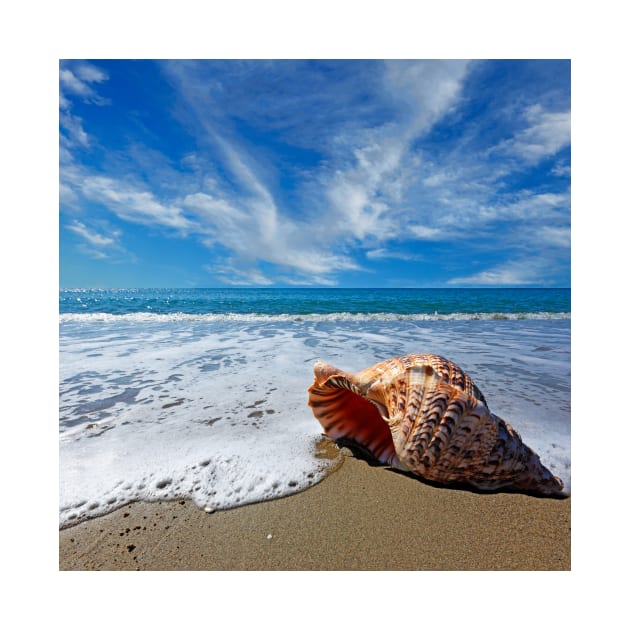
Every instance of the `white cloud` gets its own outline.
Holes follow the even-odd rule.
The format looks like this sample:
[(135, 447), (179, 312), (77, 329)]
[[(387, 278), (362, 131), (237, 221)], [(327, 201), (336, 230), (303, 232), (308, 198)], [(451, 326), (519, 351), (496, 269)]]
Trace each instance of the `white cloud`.
[(62, 91), (60, 89), (59, 94), (59, 109), (62, 110), (69, 109), (71, 105), (71, 103), (69, 99), (65, 97)]
[(467, 276), (452, 278), (447, 283), (451, 285), (478, 286), (507, 286), (530, 285), (543, 285), (547, 283), (550, 261), (542, 258), (533, 257), (507, 261), (492, 268)]
[(409, 254), (399, 251), (381, 248), (373, 250), (366, 251), (366, 257), (371, 260), (377, 260), (392, 259), (408, 261), (418, 260), (422, 260), (423, 257), (419, 255)]
[[(349, 111), (340, 103), (350, 103), (347, 83), (336, 84), (339, 90), (330, 92), (318, 108), (332, 125), (332, 135), (322, 128), (319, 148), (327, 152), (325, 166), (314, 175), (316, 197), (307, 199), (302, 217), (288, 217), (279, 207), (264, 174), (270, 172), (267, 164), (256, 162), (255, 152), (240, 146), (240, 140), (218, 104), (220, 99), (227, 98), (216, 76), (206, 76), (199, 63), (167, 62), (164, 68), (185, 106), (183, 116), (197, 130), (203, 130), (206, 143), (218, 152), (224, 168), (231, 176), (231, 184), (223, 190), (215, 180), (212, 190), (186, 195), (181, 203), (203, 228), (205, 243), (210, 246), (220, 243), (246, 268), (252, 260), (265, 261), (292, 271), (302, 278), (328, 279), (338, 271), (359, 268), (339, 247), (372, 247), (402, 235), (433, 239), (440, 235), (437, 227), (416, 225), (412, 231), (405, 231), (410, 216), (401, 207), (408, 187), (418, 175), (419, 159), (410, 150), (413, 142), (452, 109), (457, 102), (469, 65), (466, 61), (401, 61), (376, 65), (384, 71), (371, 78), (395, 112), (390, 122), (358, 128), (357, 119), (346, 116), (342, 125), (330, 119), (331, 111)], [(283, 121), (298, 119), (303, 127), (303, 113), (290, 86), (282, 82), (274, 97), (263, 114), (251, 113), (241, 101), (233, 103), (243, 115), (259, 116), (261, 124), (283, 125)], [(229, 69), (247, 74), (253, 70), (245, 64), (235, 64)], [(288, 123), (292, 138), (305, 139)], [(356, 93), (360, 86), (352, 82), (352, 92)], [(235, 190), (234, 182), (238, 182), (240, 189)], [(272, 65), (267, 71), (276, 72)], [(305, 65), (301, 70), (311, 72)]]
[(336, 237), (348, 237), (361, 241), (369, 237), (373, 237), (380, 241), (396, 236), (397, 227), (388, 215), (389, 207), (384, 201), (377, 198), (380, 181), (385, 172), (377, 173), (380, 169), (378, 165), (371, 171), (363, 166), (356, 170), (347, 172), (338, 172), (327, 190), (327, 197), (331, 206), (331, 210), (322, 222), (322, 228), (329, 231), (333, 230)]
[(91, 244), (98, 247), (107, 247), (115, 244), (115, 239), (109, 236), (105, 236), (94, 231), (85, 226), (84, 224), (78, 221), (74, 221), (73, 223), (67, 226), (68, 229), (78, 234)]
[(388, 61), (386, 65), (385, 86), (392, 91), (392, 97), (406, 105), (408, 109), (407, 115), (409, 121), (406, 135), (411, 138), (425, 131), (454, 107), (460, 92), (462, 84), (470, 65), (470, 61), (450, 60), (432, 60), (430, 61)]
[(233, 265), (206, 265), (204, 268), (208, 273), (222, 282), (228, 284), (235, 286), (268, 286), (274, 284), (274, 280), (271, 279), (257, 269), (253, 268), (247, 269), (231, 264)]
[[(567, 223), (570, 212), (570, 192), (539, 192), (525, 189), (509, 194), (496, 185), (489, 185), (483, 181), (483, 169), (476, 167), (467, 168), (462, 165), (456, 171), (452, 170), (446, 186), (426, 186), (421, 182), (410, 191), (407, 202), (413, 209), (406, 217), (402, 234), (408, 238), (429, 241), (478, 241), (480, 245), (499, 238), (504, 244), (515, 239), (524, 242), (534, 243), (540, 241), (538, 233), (543, 226), (561, 226)], [(431, 177), (440, 171), (433, 169)]]
[(90, 64), (83, 62), (76, 66), (66, 61), (62, 61), (60, 65), (60, 99), (63, 106), (67, 106), (70, 96), (78, 97), (87, 102), (101, 105), (109, 102), (99, 95), (90, 84), (104, 82), (108, 77), (103, 71)]
[(108, 75), (101, 69), (86, 62), (80, 62), (76, 67), (75, 71), (79, 78), (84, 81), (90, 83), (98, 82), (99, 83), (108, 79)]
[(538, 236), (542, 241), (551, 245), (563, 248), (569, 248), (571, 244), (571, 231), (569, 227), (560, 227), (544, 226), (538, 231)]
[[(313, 281), (317, 278), (325, 278), (340, 270), (359, 268), (350, 259), (328, 252), (325, 247), (309, 240), (308, 225), (303, 226), (288, 217), (278, 220), (268, 192), (261, 190), (261, 198), (247, 198), (241, 202), (233, 200), (229, 201), (206, 193), (197, 193), (186, 197), (182, 203), (197, 219), (199, 232), (206, 235), (203, 242), (210, 247), (218, 243), (233, 253), (234, 271), (239, 263), (242, 268), (251, 269), (257, 260), (268, 262), (298, 274), (303, 282)], [(265, 276), (257, 275), (255, 284), (267, 284)], [(254, 278), (252, 271), (244, 279), (251, 283)], [(232, 275), (241, 280), (233, 270)]]
[(232, 171), (241, 182), (244, 187), (251, 195), (247, 202), (250, 208), (249, 215), (249, 220), (255, 222), (260, 239), (266, 244), (272, 243), (277, 237), (281, 228), (278, 219), (278, 211), (272, 195), (234, 149), (226, 142), (221, 140), (221, 145)]
[(59, 197), (60, 205), (72, 206), (75, 205), (78, 200), (78, 196), (74, 190), (69, 186), (63, 182), (60, 182), (59, 187)]
[(478, 216), (468, 217), (473, 221), (489, 224), (497, 220), (506, 221), (522, 221), (535, 222), (540, 225), (563, 216), (568, 213), (570, 201), (569, 193), (534, 193), (528, 190), (524, 190), (519, 192), (515, 199), (509, 201), (484, 204), (480, 206)]
[(60, 115), (60, 125), (66, 132), (66, 137), (62, 136), (62, 143), (65, 143), (66, 148), (70, 148), (76, 146), (88, 147), (90, 143), (90, 138), (83, 128), (82, 119), (69, 113), (62, 112)]
[(164, 203), (157, 199), (153, 193), (128, 183), (109, 177), (90, 175), (78, 170), (65, 169), (62, 173), (64, 185), (71, 187), (75, 193), (79, 193), (86, 198), (104, 205), (120, 218), (137, 223), (171, 228), (182, 234), (195, 230), (196, 226), (193, 221), (186, 217), (181, 207), (174, 203)]
[(511, 269), (496, 269), (485, 271), (469, 276), (455, 278), (448, 281), (448, 284), (481, 285), (505, 285), (510, 286), (515, 285), (536, 283), (536, 280), (527, 276), (523, 277), (523, 274), (517, 270)]
[[(122, 220), (164, 228), (167, 234), (193, 236), (224, 260), (206, 270), (225, 283), (246, 285), (334, 283), (337, 272), (360, 269), (351, 254), (361, 249), (369, 261), (406, 257), (395, 250), (393, 240), (424, 242), (417, 247), (429, 247), (429, 242), (452, 240), (488, 251), (509, 246), (520, 252), (532, 252), (532, 242), (560, 248), (570, 244), (570, 230), (566, 227), (570, 201), (568, 193), (524, 191), (508, 196), (500, 178), (560, 150), (570, 142), (570, 114), (545, 111), (537, 105), (524, 111), (524, 128), (493, 148), (503, 159), (488, 161), (488, 151), (471, 150), (464, 139), (432, 153), (433, 143), (422, 146), (423, 135), (456, 107), (469, 69), (468, 62), (450, 61), (442, 62), (384, 62), (379, 97), (389, 122), (360, 125), (365, 118), (337, 124), (328, 136), (320, 122), (314, 124), (325, 136), (316, 147), (323, 159), (296, 182), (291, 199), (283, 188), (281, 166), (263, 154), (262, 148), (239, 136), (216, 97), (226, 87), (206, 76), (194, 62), (172, 62), (166, 65), (178, 97), (178, 118), (192, 129), (199, 151), (169, 159), (138, 144), (123, 157), (108, 156), (110, 172), (104, 175), (93, 170), (64, 168), (60, 191), (61, 202), (79, 205), (81, 198), (102, 204)], [(92, 65), (76, 64), (61, 68), (60, 83), (66, 106), (59, 119), (65, 134), (61, 147), (62, 159), (68, 162), (73, 148), (90, 146), (91, 140), (80, 119), (68, 111), (73, 98), (103, 104), (95, 89), (107, 76)], [(463, 284), (532, 284), (545, 274), (526, 263), (492, 268), (450, 281)], [(297, 94), (274, 94), (266, 103), (273, 111), (259, 113), (255, 121), (282, 126), (284, 113), (293, 121), (286, 135), (304, 140), (294, 128), (305, 119)], [(253, 104), (238, 104), (248, 114)]]
[(429, 187), (433, 187), (442, 186), (450, 180), (454, 178), (450, 175), (444, 170), (435, 173), (427, 177), (422, 180), (424, 185)]
[[(243, 182), (244, 191), (238, 194), (222, 194), (216, 185), (214, 192), (199, 192), (186, 195), (182, 198), (162, 199), (144, 187), (114, 178), (91, 174), (87, 169), (68, 165), (61, 169), (60, 193), (64, 202), (76, 202), (81, 198), (100, 203), (121, 219), (144, 225), (163, 228), (180, 236), (195, 236), (210, 249), (219, 245), (231, 252), (232, 265), (225, 265), (215, 273), (229, 283), (265, 285), (274, 281), (256, 269), (257, 261), (266, 261), (294, 274), (300, 284), (319, 283), (328, 284), (338, 271), (359, 268), (351, 259), (343, 255), (332, 253), (326, 244), (312, 240), (311, 226), (288, 217), (280, 217), (271, 194), (249, 168), (234, 156), (233, 164)], [(240, 275), (236, 272), (239, 268), (245, 271)]]
[(99, 259), (108, 258), (113, 251), (123, 251), (118, 241), (122, 233), (118, 230), (113, 230), (108, 234), (98, 231), (92, 227), (88, 227), (82, 222), (76, 220), (66, 226), (66, 228), (79, 236), (83, 241), (80, 245), (81, 251), (94, 258)]
[(410, 232), (413, 236), (421, 240), (438, 240), (445, 237), (445, 234), (443, 230), (438, 228), (425, 226), (416, 224), (417, 225), (409, 225), (407, 228), (408, 233)]
[(360, 241), (371, 238), (379, 242), (398, 236), (404, 228), (393, 207), (404, 197), (404, 190), (416, 177), (419, 164), (418, 158), (410, 153), (411, 143), (452, 109), (456, 103), (468, 68), (468, 62), (454, 61), (398, 61), (386, 63), (384, 86), (391, 98), (400, 108), (398, 122), (367, 130), (359, 137), (353, 153), (354, 160), (344, 167), (337, 169), (333, 177), (323, 183), (326, 187), (330, 208), (323, 220), (327, 230), (334, 229), (339, 236), (351, 237)]
[(59, 74), (61, 84), (65, 92), (68, 93), (86, 98), (94, 93), (90, 86), (76, 77), (74, 73), (70, 70), (62, 67)]
[[(233, 272), (224, 274), (231, 282), (267, 284), (268, 277), (256, 270), (257, 261), (272, 263), (281, 271), (294, 273), (297, 281), (304, 283), (328, 281), (339, 271), (360, 268), (348, 256), (331, 252), (336, 236), (332, 225), (323, 224), (321, 215), (314, 217), (312, 221), (298, 219), (281, 212), (262, 174), (266, 172), (265, 166), (256, 162), (253, 153), (239, 146), (239, 139), (233, 133), (228, 136), (229, 124), (219, 124), (214, 117), (216, 91), (221, 89), (215, 81), (205, 81), (196, 63), (169, 62), (164, 67), (187, 107), (187, 115), (193, 114), (193, 124), (197, 132), (203, 130), (202, 144), (206, 143), (220, 161), (230, 183), (222, 183), (211, 177), (211, 188), (185, 195), (180, 203), (196, 221), (196, 232), (200, 234), (203, 243), (209, 247), (219, 244), (230, 252)], [(185, 162), (198, 167), (199, 161), (188, 155)], [(249, 270), (242, 278), (235, 273), (236, 268)], [(247, 72), (247, 64), (237, 66)]]
[(571, 118), (570, 111), (554, 112), (545, 111), (540, 105), (532, 105), (525, 111), (524, 116), (529, 124), (527, 128), (517, 133), (510, 139), (502, 142), (495, 149), (502, 153), (516, 157), (527, 163), (536, 163), (555, 154), (570, 144), (571, 140)]
[(551, 170), (551, 173), (556, 176), (560, 177), (571, 176), (571, 166), (565, 163), (559, 163), (555, 164)]
[(60, 113), (59, 122), (61, 130), (59, 137), (60, 163), (68, 164), (73, 161), (73, 150), (78, 147), (85, 149), (91, 145), (91, 138), (84, 128), (82, 119), (78, 116), (71, 113), (72, 103), (72, 98), (79, 98), (85, 102), (102, 105), (108, 102), (93, 89), (90, 84), (105, 81), (108, 77), (103, 71), (86, 62), (76, 63), (61, 60), (59, 76), (59, 103)]

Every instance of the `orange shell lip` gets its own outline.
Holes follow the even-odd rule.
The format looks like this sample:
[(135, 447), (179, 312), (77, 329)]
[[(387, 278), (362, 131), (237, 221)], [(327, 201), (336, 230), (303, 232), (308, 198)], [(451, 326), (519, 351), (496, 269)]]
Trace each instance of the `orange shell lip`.
[(382, 463), (402, 467), (396, 453), (388, 423), (389, 413), (382, 403), (368, 396), (365, 387), (359, 387), (352, 375), (319, 361), (315, 366), (315, 381), (309, 389), (309, 403), (315, 416), (322, 426), (327, 436), (334, 440), (351, 441), (365, 449), (376, 459)]

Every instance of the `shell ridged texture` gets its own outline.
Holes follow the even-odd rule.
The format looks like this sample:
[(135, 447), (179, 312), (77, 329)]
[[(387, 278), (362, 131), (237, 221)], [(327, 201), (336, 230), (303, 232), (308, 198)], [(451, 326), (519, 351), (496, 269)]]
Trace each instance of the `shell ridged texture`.
[(417, 474), (426, 479), (443, 484), (463, 483), (485, 490), (509, 488), (542, 494), (556, 494), (562, 490), (562, 482), (541, 464), (539, 457), (522, 440), (518, 433), (506, 422), (491, 412), (482, 393), (464, 371), (451, 361), (434, 354), (414, 354), (384, 361), (355, 374), (348, 373), (321, 362), (315, 364), (315, 381), (309, 389), (309, 403), (327, 435), (335, 440), (353, 441), (381, 462)]

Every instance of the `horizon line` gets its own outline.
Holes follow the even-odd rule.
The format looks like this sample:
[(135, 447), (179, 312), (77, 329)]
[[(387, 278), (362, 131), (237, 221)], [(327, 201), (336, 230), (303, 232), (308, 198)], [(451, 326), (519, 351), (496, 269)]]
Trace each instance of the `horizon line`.
[(183, 286), (154, 287), (148, 286), (109, 287), (105, 286), (93, 287), (59, 287), (58, 291), (87, 290), (522, 290), (570, 290), (572, 287), (524, 286), (463, 286), (459, 287), (431, 286), (426, 287), (404, 286), (393, 286), (355, 287), (351, 286), (345, 287), (336, 286), (332, 287), (304, 285), (305, 286), (201, 286), (197, 287)]

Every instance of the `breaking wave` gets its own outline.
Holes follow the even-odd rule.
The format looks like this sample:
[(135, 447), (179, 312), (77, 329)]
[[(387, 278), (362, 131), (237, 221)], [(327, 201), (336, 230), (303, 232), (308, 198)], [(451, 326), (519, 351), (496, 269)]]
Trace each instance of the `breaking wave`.
[(383, 321), (433, 321), (448, 320), (452, 321), (493, 320), (571, 320), (571, 312), (530, 312), (510, 313), (494, 312), (486, 313), (482, 312), (468, 313), (459, 312), (451, 313), (412, 313), (406, 314), (382, 312), (378, 313), (352, 313), (348, 312), (297, 314), (284, 313), (278, 314), (244, 313), (214, 313), (194, 314), (179, 312), (166, 314), (142, 312), (115, 314), (103, 312), (99, 313), (64, 313), (59, 316), (60, 323), (75, 322), (134, 322), (143, 323), (186, 322), (252, 322), (250, 323), (297, 321), (313, 322), (322, 321), (364, 322)]

